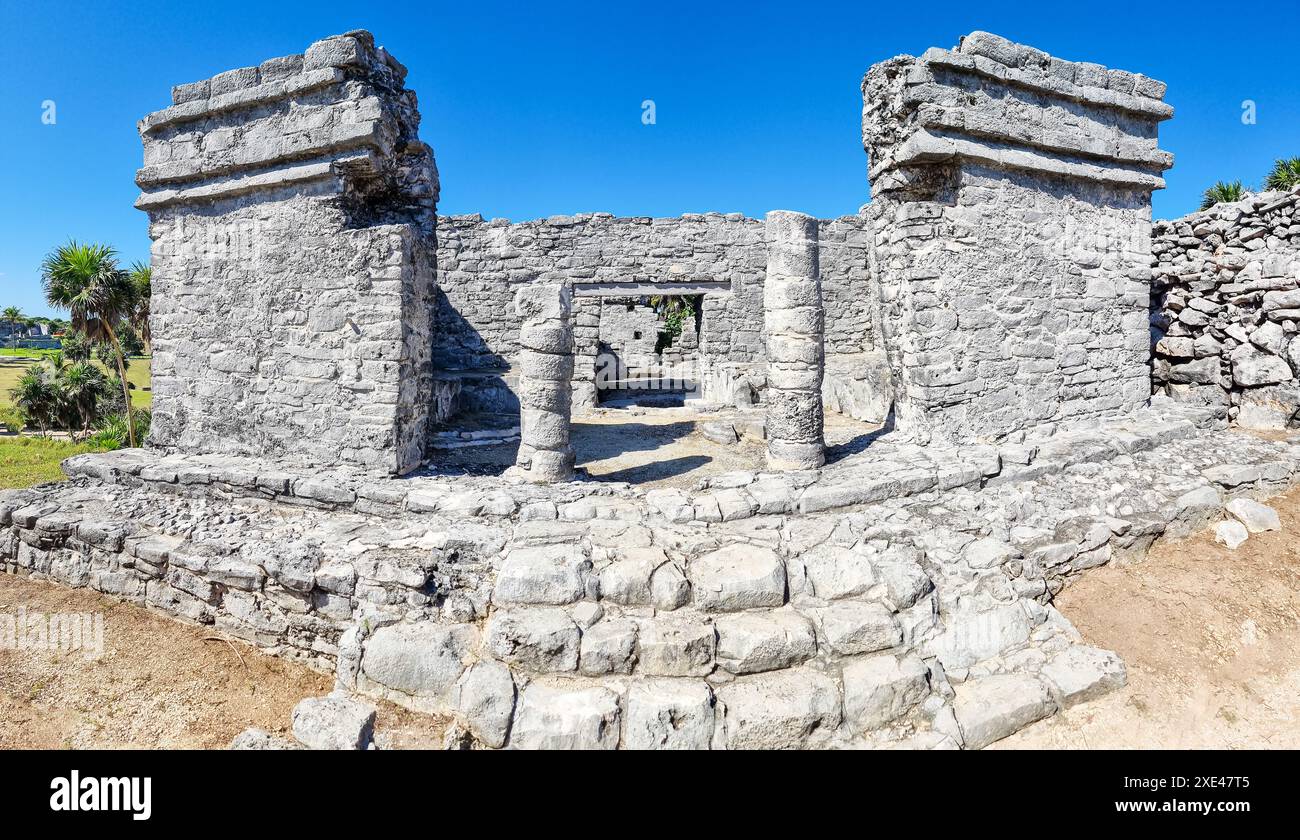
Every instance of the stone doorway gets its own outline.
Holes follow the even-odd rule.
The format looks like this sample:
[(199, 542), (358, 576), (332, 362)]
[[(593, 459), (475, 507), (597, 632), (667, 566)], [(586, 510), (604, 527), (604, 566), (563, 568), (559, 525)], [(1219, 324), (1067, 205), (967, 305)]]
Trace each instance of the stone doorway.
[(636, 404), (643, 407), (680, 406), (699, 393), (700, 332), (703, 310), (703, 295), (645, 295), (634, 297), (600, 297), (595, 367), (596, 404), (602, 408)]

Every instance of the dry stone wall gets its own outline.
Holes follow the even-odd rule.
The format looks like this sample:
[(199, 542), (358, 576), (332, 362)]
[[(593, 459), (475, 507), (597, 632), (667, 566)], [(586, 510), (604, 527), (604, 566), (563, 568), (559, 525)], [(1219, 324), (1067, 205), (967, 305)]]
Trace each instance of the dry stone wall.
[(1156, 125), (1173, 112), (1161, 99), (1165, 85), (1139, 75), (1082, 62), (1069, 62), (979, 31), (953, 50), (931, 49), (919, 58), (903, 56), (875, 65), (864, 79), (863, 130), (874, 194), (869, 210), (875, 226), (873, 276), (899, 427), (925, 438), (1001, 437), (1043, 424), (1123, 414), (1143, 404), (1149, 396), (1146, 293), (1150, 270), (1150, 191), (1161, 187), (1172, 157), (1157, 148)]
[[(438, 367), (450, 369), (501, 368), (517, 354), (519, 323), (511, 308), (515, 287), (534, 282), (569, 282), (580, 288), (582, 284), (724, 283), (730, 288), (705, 295), (699, 340), (702, 356), (718, 363), (755, 364), (761, 369), (764, 356), (762, 329), (762, 287), (766, 257), (763, 241), (763, 222), (736, 214), (689, 214), (679, 218), (621, 218), (599, 213), (512, 224), (505, 220), (484, 221), (479, 215), (440, 217), (439, 226), (440, 301), (435, 314), (434, 358)], [(867, 292), (870, 231), (867, 217), (855, 215), (819, 222), (824, 293), (827, 301), (826, 344), (829, 353), (849, 354), (871, 348), (872, 310)], [(598, 339), (599, 303), (577, 301), (580, 357), (584, 338)], [(582, 313), (589, 307), (590, 323), (584, 323)]]
[(721, 359), (749, 361), (762, 355), (762, 281), (765, 258), (762, 222), (734, 214), (692, 214), (677, 218), (620, 218), (600, 212), (513, 224), (505, 220), (484, 221), (477, 215), (439, 218), (440, 305), (437, 310), (434, 354), (437, 365), (447, 368), (502, 368), (517, 354), (519, 323), (510, 306), (516, 287), (535, 282), (569, 282), (579, 289), (584, 284), (714, 282), (729, 284), (729, 288), (705, 296), (701, 342), (704, 354)]
[(1152, 304), (1153, 379), (1156, 390), (1184, 400), (1225, 407), (1240, 426), (1255, 429), (1284, 429), (1300, 423), (1300, 244), (1300, 191), (1261, 193), (1239, 202), (1222, 204), (1177, 220), (1159, 222), (1154, 226)]
[(282, 57), (174, 89), (174, 105), (140, 121), (145, 162), (136, 179), (143, 192), (136, 205), (149, 213), (153, 274), (152, 320), (154, 416), (150, 444), (169, 449), (273, 456), (305, 464), (347, 463), (398, 473), (421, 463), (431, 394), (430, 324), (436, 278), (433, 247), (438, 180), (432, 152), (419, 138), (415, 94), (402, 86), (406, 70), (363, 31), (316, 42), (302, 55)]
[[(705, 497), (591, 482), (550, 487), (488, 479), (419, 476), (398, 480), (359, 471), (289, 473), (276, 464), (226, 456), (185, 457), (130, 450), (72, 458), (69, 482), (0, 493), (0, 569), (88, 588), (191, 621), (332, 671), (340, 688), (455, 717), (461, 743), (517, 748), (781, 748), (831, 746), (982, 747), (1031, 722), (1123, 685), (1124, 666), (1112, 653), (1088, 647), (1049, 601), (1079, 573), (1120, 557), (1139, 556), (1162, 535), (1180, 537), (1222, 518), (1225, 497), (1270, 495), (1295, 483), (1298, 444), (1223, 431), (1215, 410), (1160, 401), (1160, 407), (1122, 424), (988, 452), (965, 474), (916, 468), (916, 454), (870, 465), (839, 488), (808, 485), (794, 506), (772, 487), (799, 474), (721, 475)], [(851, 496), (884, 475), (892, 483), (873, 496)]]

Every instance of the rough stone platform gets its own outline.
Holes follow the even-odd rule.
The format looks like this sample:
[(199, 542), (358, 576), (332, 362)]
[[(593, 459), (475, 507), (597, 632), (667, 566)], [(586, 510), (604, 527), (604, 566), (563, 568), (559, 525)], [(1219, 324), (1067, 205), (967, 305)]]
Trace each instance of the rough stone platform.
[(1047, 438), (959, 451), (920, 450), (884, 436), (861, 453), (816, 473), (726, 476), (693, 493), (581, 483), (542, 487), (496, 479), (392, 478), (352, 472), (300, 475), (253, 462), (124, 452), (70, 459), (71, 482), (0, 494), (0, 560), (7, 571), (91, 588), (194, 621), (336, 673), (339, 688), (457, 717), (464, 736), (489, 747), (719, 748), (847, 746), (980, 747), (1044, 716), (1123, 684), (1123, 666), (1113, 654), (1087, 647), (1051, 603), (1052, 595), (1087, 568), (1142, 555), (1157, 538), (1186, 535), (1219, 520), (1227, 497), (1272, 495), (1291, 486), (1300, 470), (1300, 441), (1269, 441), (1225, 429), (1216, 413), (1161, 402), (1138, 418)]

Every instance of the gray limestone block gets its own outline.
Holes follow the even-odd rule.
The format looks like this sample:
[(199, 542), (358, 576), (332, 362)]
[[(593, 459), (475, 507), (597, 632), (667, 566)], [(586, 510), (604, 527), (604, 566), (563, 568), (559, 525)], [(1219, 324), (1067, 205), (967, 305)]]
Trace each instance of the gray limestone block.
[(1126, 669), (1118, 655), (1110, 651), (1083, 645), (1072, 645), (1051, 657), (1043, 667), (1042, 674), (1052, 685), (1057, 702), (1063, 708), (1068, 708), (1080, 703), (1095, 699), (1124, 686), (1127, 679)]
[(318, 41), (309, 46), (303, 57), (303, 70), (312, 70), (327, 67), (344, 67), (358, 65), (365, 63), (367, 45), (358, 37), (347, 35), (339, 35)]
[(525, 325), (520, 332), (519, 342), (522, 349), (543, 353), (565, 355), (573, 353), (573, 332), (567, 324), (553, 324), (547, 323), (538, 325)]
[(567, 284), (534, 283), (520, 287), (515, 293), (514, 304), (516, 313), (527, 323), (561, 322), (567, 323), (572, 309), (573, 301), (572, 286)]
[(726, 744), (729, 749), (796, 749), (817, 745), (841, 724), (842, 704), (839, 689), (834, 680), (826, 674), (807, 668), (793, 668), (770, 673), (739, 678), (717, 689), (718, 700), (725, 709), (724, 726)]
[(573, 479), (574, 471), (575, 455), (571, 447), (560, 450), (537, 450), (528, 456), (528, 479), (535, 482), (550, 483), (567, 481)]
[(260, 80), (258, 67), (246, 67), (223, 72), (210, 79), (210, 96), (214, 97), (257, 85)]
[(547, 545), (516, 548), (507, 553), (498, 572), (492, 598), (495, 603), (543, 604), (559, 605), (572, 603), (581, 599), (587, 594), (592, 570), (591, 562), (579, 547), (568, 545)]
[(523, 690), (510, 739), (510, 747), (519, 749), (574, 750), (618, 749), (622, 715), (620, 695), (608, 687), (561, 684), (554, 685), (535, 680)]
[(690, 600), (690, 582), (676, 563), (665, 563), (655, 570), (651, 578), (651, 595), (654, 607), (659, 610), (670, 611), (684, 607)]
[(372, 683), (417, 701), (417, 705), (439, 706), (461, 677), (479, 640), (479, 631), (473, 625), (446, 625), (428, 621), (387, 625), (377, 629), (364, 641), (359, 673)]
[(193, 101), (206, 100), (210, 94), (210, 80), (205, 79), (200, 81), (176, 86), (172, 89), (172, 102), (177, 105)]
[(705, 676), (712, 672), (717, 644), (716, 629), (705, 617), (688, 611), (679, 611), (640, 621), (638, 636), (638, 673), (654, 676)]
[(540, 673), (561, 673), (576, 670), (579, 660), (581, 631), (567, 612), (558, 608), (495, 610), (488, 621), (485, 638), (487, 649), (493, 657), (509, 664)]
[(1300, 387), (1290, 383), (1283, 385), (1250, 388), (1240, 392), (1236, 421), (1238, 426), (1245, 429), (1279, 431), (1294, 427), (1300, 419)]
[(832, 652), (842, 656), (849, 656), (880, 651), (898, 645), (902, 640), (902, 628), (890, 610), (883, 605), (875, 602), (845, 600), (836, 602), (826, 607), (810, 608), (807, 611), (817, 625), (821, 637)]
[(1228, 513), (1243, 524), (1251, 534), (1267, 531), (1281, 530), (1281, 523), (1277, 511), (1273, 508), (1249, 498), (1241, 497), (1230, 501), (1224, 506)]
[(518, 356), (521, 380), (568, 382), (573, 378), (574, 360), (571, 354), (562, 355), (525, 350), (521, 350)]
[(521, 443), (533, 448), (548, 450), (564, 450), (570, 445), (570, 418), (567, 412), (553, 411), (530, 407), (524, 407), (521, 411)]
[(804, 568), (811, 594), (820, 599), (829, 600), (865, 595), (878, 581), (869, 555), (863, 551), (826, 542), (800, 554), (799, 559)]
[(229, 746), (230, 750), (293, 750), (304, 749), (301, 744), (289, 738), (257, 728), (249, 728), (236, 735)]
[(860, 733), (879, 728), (902, 716), (926, 698), (930, 692), (929, 668), (916, 656), (897, 657), (887, 654), (850, 660), (844, 667), (843, 674), (845, 718), (855, 731)]
[(821, 467), (825, 462), (825, 446), (820, 442), (803, 442), (769, 438), (767, 463), (770, 469), (784, 471), (812, 470)]
[(631, 550), (624, 551), (624, 556), (604, 567), (600, 573), (600, 591), (602, 599), (626, 606), (649, 605), (652, 601), (651, 580), (654, 570), (667, 561), (662, 549)]
[(813, 657), (817, 651), (815, 632), (810, 621), (798, 613), (788, 610), (775, 610), (764, 612), (749, 612), (721, 616), (714, 622), (717, 629), (717, 659), (719, 665), (734, 674), (747, 674), (786, 668), (799, 664)]
[(689, 561), (687, 569), (695, 604), (701, 609), (712, 612), (728, 612), (761, 607), (776, 607), (784, 604), (786, 584), (784, 564), (779, 556), (769, 548), (742, 544), (732, 544)]
[(606, 618), (596, 622), (582, 632), (578, 670), (584, 674), (595, 676), (607, 674), (631, 674), (637, 660), (637, 647), (638, 627), (636, 622), (630, 619)]
[(310, 749), (329, 750), (362, 750), (368, 747), (372, 738), (376, 712), (375, 707), (369, 703), (343, 694), (333, 694), (325, 697), (303, 699), (294, 709), (292, 717), (292, 730), (295, 738)]
[(770, 445), (772, 441), (819, 444), (823, 441), (824, 416), (820, 391), (783, 391), (771, 388), (767, 392), (766, 430)]
[(1030, 724), (1054, 713), (1057, 708), (1045, 684), (1037, 677), (1027, 674), (997, 674), (970, 680), (958, 686), (954, 711), (967, 747), (973, 749), (981, 748), (1010, 735)]
[(705, 750), (710, 748), (715, 728), (715, 702), (713, 694), (707, 683), (698, 680), (655, 678), (636, 681), (628, 690), (624, 742), (625, 749)]
[(518, 394), (520, 404), (530, 410), (542, 411), (568, 417), (571, 408), (571, 397), (572, 389), (569, 382), (561, 380), (523, 379), (519, 383)]
[(509, 731), (515, 705), (516, 688), (510, 670), (506, 665), (490, 660), (483, 660), (469, 667), (454, 687), (451, 694), (451, 704), (465, 719), (473, 735), (489, 747), (498, 748), (505, 744)]

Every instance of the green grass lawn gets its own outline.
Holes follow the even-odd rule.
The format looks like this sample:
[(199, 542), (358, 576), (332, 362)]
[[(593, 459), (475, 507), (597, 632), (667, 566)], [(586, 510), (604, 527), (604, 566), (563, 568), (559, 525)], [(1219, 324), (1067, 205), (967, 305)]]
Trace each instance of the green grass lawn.
[(65, 458), (97, 450), (89, 445), (28, 437), (0, 437), (0, 489), (22, 488), (45, 482), (66, 480), (59, 463)]
[[(136, 357), (131, 359), (127, 372), (128, 383), (134, 386), (131, 395), (132, 405), (136, 408), (150, 408), (152, 403), (152, 391), (144, 390), (150, 386), (150, 357)], [(35, 359), (30, 357), (15, 357), (8, 352), (0, 354), (0, 408), (11, 405), (9, 393), (29, 365), (37, 363)], [(40, 353), (44, 351), (20, 351), (27, 353)]]

